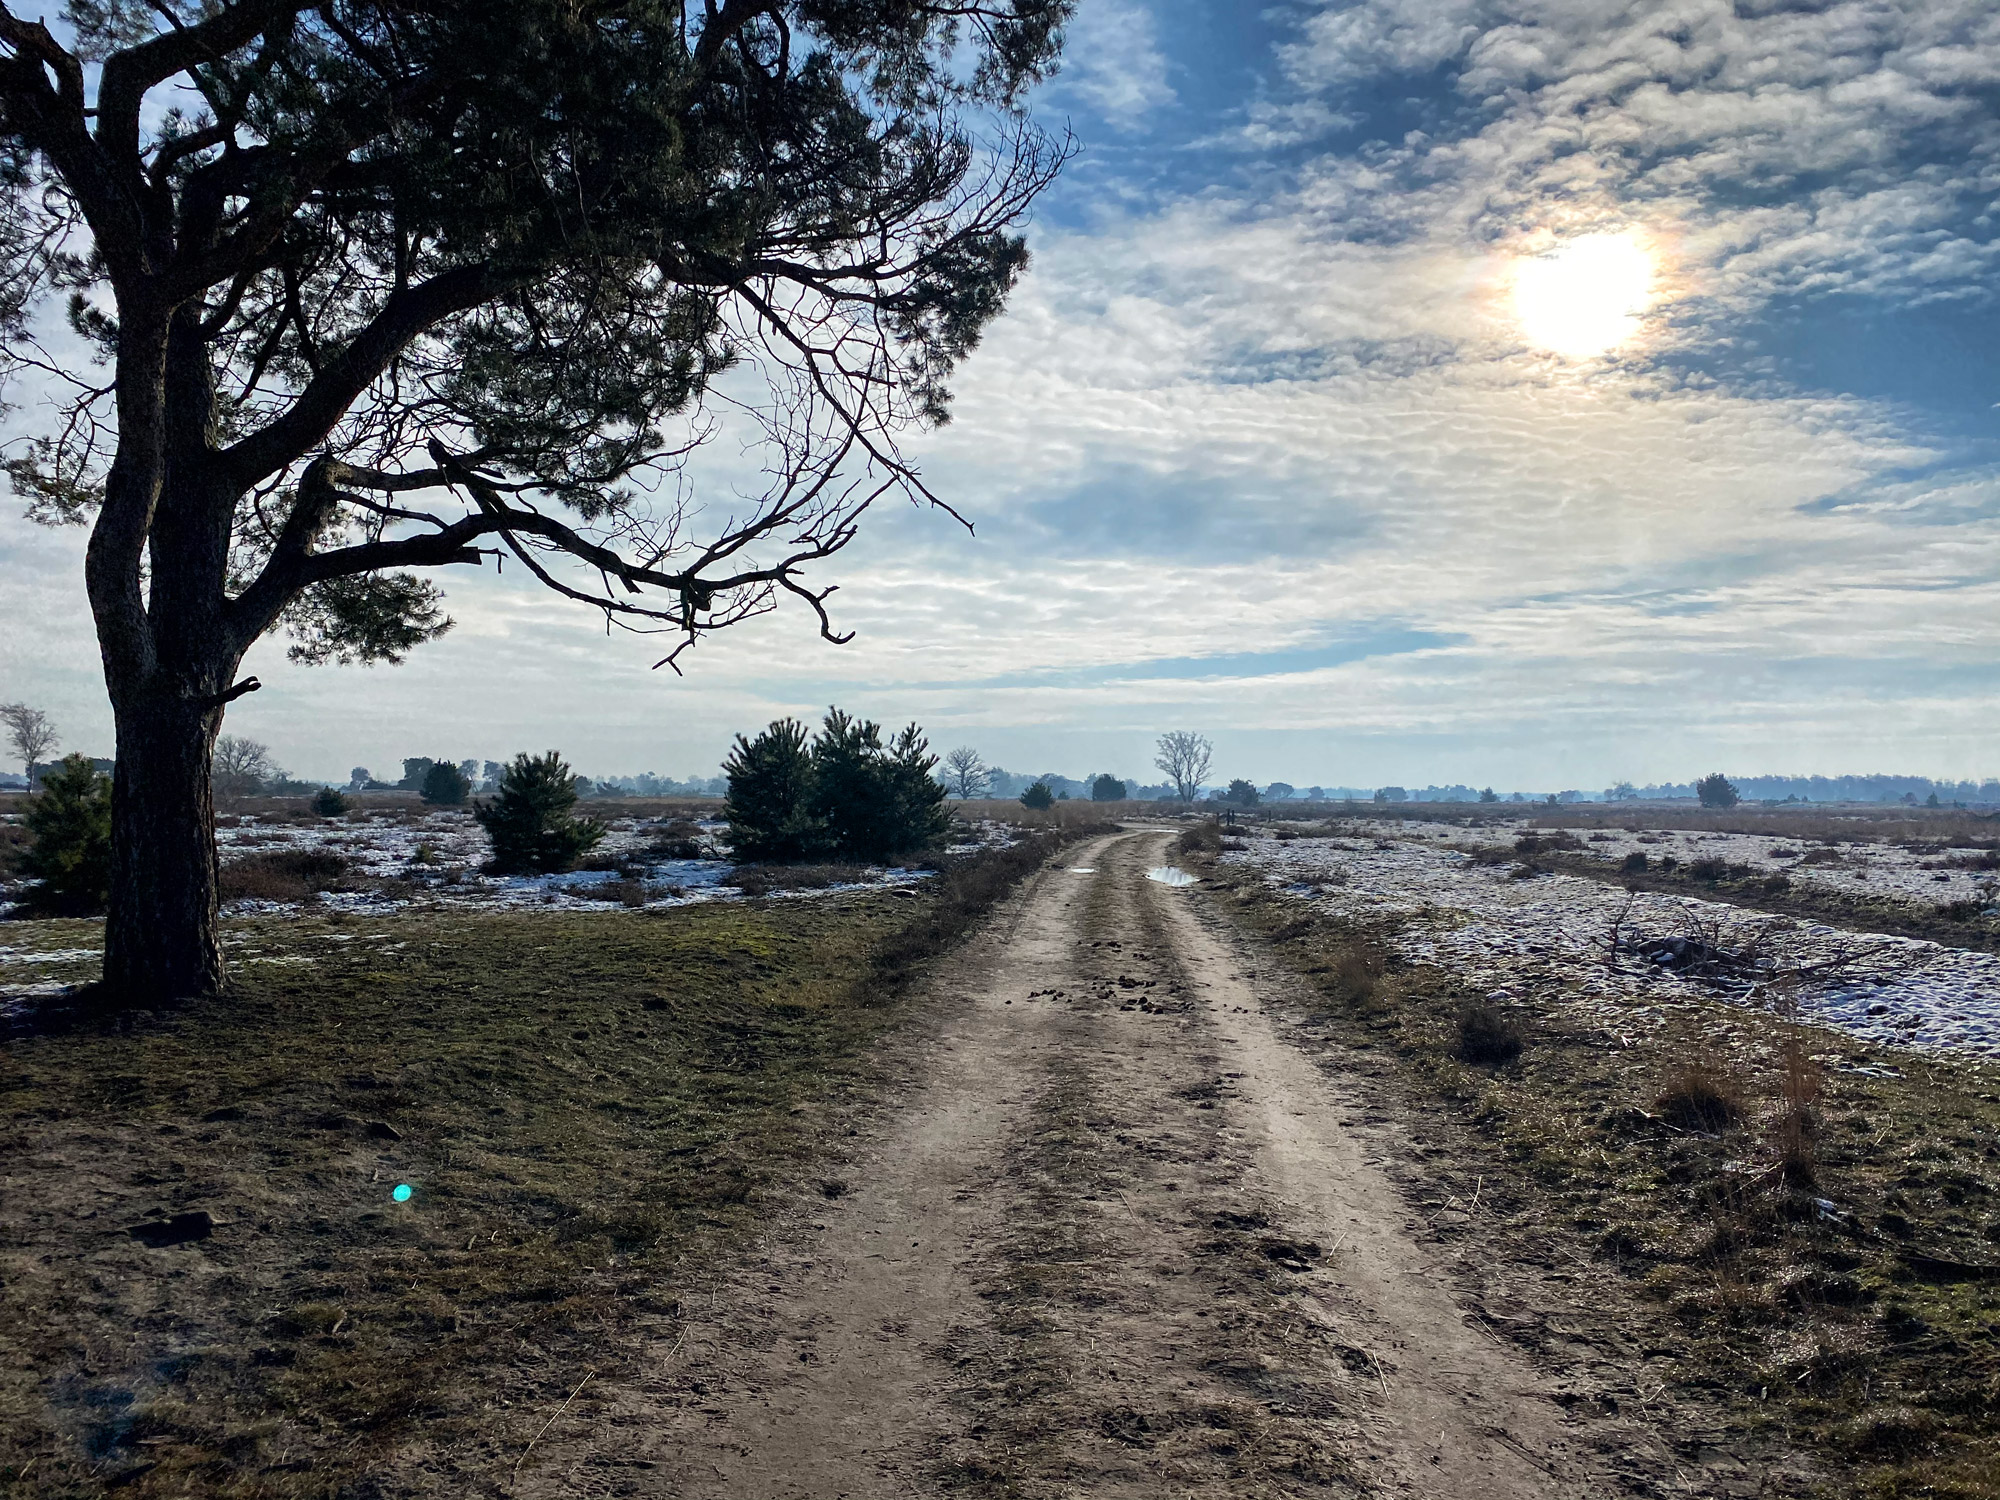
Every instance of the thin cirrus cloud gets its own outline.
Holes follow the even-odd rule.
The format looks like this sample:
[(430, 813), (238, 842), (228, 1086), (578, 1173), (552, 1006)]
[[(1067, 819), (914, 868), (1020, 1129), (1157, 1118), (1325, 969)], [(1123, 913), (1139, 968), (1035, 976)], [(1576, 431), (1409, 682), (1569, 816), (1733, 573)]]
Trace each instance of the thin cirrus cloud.
[[(394, 671), (292, 669), (270, 652), (253, 664), (270, 686), (231, 716), (299, 769), (329, 775), (403, 754), (490, 754), (560, 743), (595, 771), (710, 768), (734, 731), (837, 701), (1015, 764), (1143, 773), (1161, 728), (1210, 732), (1224, 774), (1322, 784), (1466, 782), (1535, 788), (1685, 778), (1699, 769), (1993, 773), (2000, 579), (1993, 203), (2000, 198), (2000, 12), (1966, 0), (1818, 4), (1370, 1), (1247, 16), (1172, 0), (1084, 0), (1046, 105), (1073, 123), (1084, 155), (1032, 234), (1035, 263), (959, 379), (956, 422), (914, 446), (933, 484), (977, 525), (893, 508), (822, 573), (850, 646), (818, 646), (801, 618), (768, 618), (703, 646), (682, 682), (650, 677), (647, 644), (614, 639), (509, 577), (451, 580), (458, 632)], [(1569, 359), (1531, 345), (1508, 303), (1516, 261), (1606, 231), (1637, 235), (1657, 262), (1656, 296), (1629, 345)], [(86, 639), (54, 652), (86, 683)]]

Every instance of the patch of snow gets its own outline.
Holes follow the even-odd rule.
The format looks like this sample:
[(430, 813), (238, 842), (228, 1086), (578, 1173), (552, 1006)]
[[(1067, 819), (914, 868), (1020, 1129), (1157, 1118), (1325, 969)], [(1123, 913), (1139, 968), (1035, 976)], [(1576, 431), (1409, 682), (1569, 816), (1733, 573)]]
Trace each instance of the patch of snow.
[[(1443, 829), (1421, 838), (1258, 840), (1223, 861), (1256, 870), (1268, 885), (1319, 911), (1368, 922), (1394, 919), (1393, 945), (1408, 959), (1442, 965), (1493, 992), (1582, 1010), (1614, 1035), (1650, 1029), (1662, 1020), (1667, 1003), (1715, 992), (1627, 954), (1613, 967), (1607, 960), (1612, 925), (1622, 918), (1624, 932), (1664, 936), (1686, 930), (1689, 920), (1775, 934), (1793, 964), (1823, 961), (1841, 954), (1867, 954), (1835, 983), (1802, 997), (1801, 1018), (1869, 1041), (1944, 1050), (2000, 1060), (2000, 957), (1917, 940), (1848, 931), (1824, 924), (1773, 918), (1721, 902), (1648, 894), (1631, 897), (1594, 880), (1562, 874), (1515, 880), (1507, 868), (1478, 865), (1454, 844), (1498, 842), (1491, 830)], [(1698, 835), (1705, 853), (1722, 837)]]

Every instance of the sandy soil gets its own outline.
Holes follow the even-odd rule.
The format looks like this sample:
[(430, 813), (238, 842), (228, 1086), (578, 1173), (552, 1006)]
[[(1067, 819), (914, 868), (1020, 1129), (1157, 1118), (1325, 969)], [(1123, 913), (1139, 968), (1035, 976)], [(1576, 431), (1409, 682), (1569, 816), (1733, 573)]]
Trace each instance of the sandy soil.
[[(1442, 1500), (1755, 1493), (1754, 1478), (1734, 1454), (1676, 1459), (1644, 1419), (1603, 1395), (1605, 1351), (1551, 1343), (1538, 1359), (1492, 1334), (1492, 1312), (1460, 1303), (1450, 1245), (1405, 1194), (1408, 1149), (1389, 1120), (1296, 1044), (1294, 999), (1203, 908), (1204, 894), (1147, 880), (1146, 869), (1166, 862), (1169, 835), (1141, 830), (1087, 844), (1038, 878), (935, 982), (930, 1017), (893, 1065), (902, 1078), (873, 1122), (828, 1145), (825, 1166), (742, 1265), (715, 1269), (629, 1383), (597, 1388), (554, 1419), (514, 1481), (518, 1496), (632, 1495), (810, 1500), (917, 1495), (1223, 1497), (1386, 1494)], [(1531, 1322), (1551, 1312), (1528, 1303), (1507, 1316)]]

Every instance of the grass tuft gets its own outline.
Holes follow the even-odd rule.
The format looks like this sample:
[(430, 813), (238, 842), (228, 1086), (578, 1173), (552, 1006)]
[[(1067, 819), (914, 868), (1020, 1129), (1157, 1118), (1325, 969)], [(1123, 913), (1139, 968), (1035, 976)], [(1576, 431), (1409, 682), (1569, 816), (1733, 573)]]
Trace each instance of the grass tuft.
[(1458, 1019), (1456, 1056), (1463, 1062), (1481, 1065), (1497, 1065), (1509, 1062), (1521, 1055), (1525, 1039), (1513, 1020), (1488, 1003), (1469, 1003), (1461, 1009)]

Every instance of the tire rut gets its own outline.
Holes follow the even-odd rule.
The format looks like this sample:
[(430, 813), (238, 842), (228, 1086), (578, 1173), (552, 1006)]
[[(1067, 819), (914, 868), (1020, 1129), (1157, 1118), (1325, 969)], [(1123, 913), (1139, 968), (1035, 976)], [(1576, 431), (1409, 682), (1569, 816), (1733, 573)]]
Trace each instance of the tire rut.
[(1134, 831), (1093, 842), (1037, 876), (981, 936), (937, 970), (927, 1021), (905, 1044), (907, 1078), (873, 1127), (845, 1144), (821, 1195), (808, 1185), (741, 1266), (718, 1268), (702, 1296), (682, 1299), (682, 1325), (606, 1400), (591, 1434), (552, 1446), (515, 1493), (830, 1500), (843, 1496), (1220, 1497), (1388, 1494), (1497, 1500), (1632, 1493), (1598, 1463), (1599, 1451), (1645, 1448), (1673, 1467), (1650, 1433), (1564, 1413), (1526, 1357), (1469, 1323), (1373, 1146), (1347, 1128), (1356, 1105), (1281, 1033), (1229, 935), (1199, 914), (1199, 895), (1146, 880), (1169, 836)]

